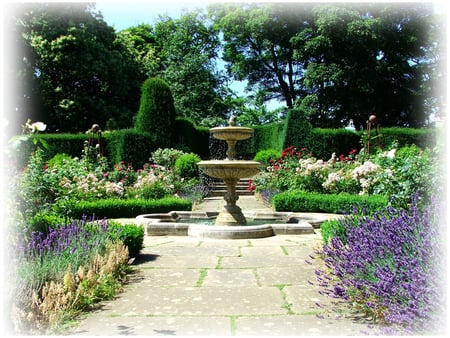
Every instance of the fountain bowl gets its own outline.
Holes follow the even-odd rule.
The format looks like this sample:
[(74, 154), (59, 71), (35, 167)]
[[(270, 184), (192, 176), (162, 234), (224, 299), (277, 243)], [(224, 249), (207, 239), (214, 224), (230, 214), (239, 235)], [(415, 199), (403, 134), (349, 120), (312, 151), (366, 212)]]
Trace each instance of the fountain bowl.
[(258, 173), (261, 166), (261, 162), (246, 160), (207, 160), (205, 161), (200, 161), (198, 165), (206, 174), (212, 177), (224, 179), (238, 179), (242, 178), (251, 177)]
[(210, 129), (210, 131), (216, 139), (225, 140), (229, 140), (238, 141), (247, 139), (253, 136), (254, 131), (252, 128), (235, 126), (227, 126), (225, 127), (215, 127)]

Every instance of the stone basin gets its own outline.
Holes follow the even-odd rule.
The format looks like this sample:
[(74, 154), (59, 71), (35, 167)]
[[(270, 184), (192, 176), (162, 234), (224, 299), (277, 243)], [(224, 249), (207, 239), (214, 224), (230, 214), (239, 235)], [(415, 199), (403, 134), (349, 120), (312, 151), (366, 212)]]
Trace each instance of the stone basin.
[(210, 131), (216, 139), (231, 141), (230, 140), (236, 141), (243, 140), (250, 138), (253, 135), (254, 131), (252, 128), (235, 126), (228, 126), (226, 127), (215, 127), (210, 129)]
[(198, 165), (206, 174), (212, 177), (224, 179), (237, 179), (251, 177), (258, 173), (261, 166), (261, 162), (246, 160), (208, 160), (204, 161), (200, 161)]
[(320, 215), (313, 215), (301, 213), (285, 212), (244, 212), (245, 217), (254, 220), (259, 220), (261, 224), (253, 225), (231, 226), (220, 226), (203, 224), (199, 221), (208, 220), (214, 220), (219, 214), (219, 212), (202, 212), (172, 211), (166, 214), (151, 214), (139, 215), (136, 219), (136, 223), (144, 225), (147, 236), (165, 236), (169, 235), (219, 239), (242, 239), (270, 237), (276, 235), (297, 235), (314, 234), (316, 229), (320, 229), (320, 224), (330, 218)]

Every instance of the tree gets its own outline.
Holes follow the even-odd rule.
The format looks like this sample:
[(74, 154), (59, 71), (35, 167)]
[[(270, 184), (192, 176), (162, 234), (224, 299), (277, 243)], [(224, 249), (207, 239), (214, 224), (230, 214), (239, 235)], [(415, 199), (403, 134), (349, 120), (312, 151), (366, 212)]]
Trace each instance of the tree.
[(141, 71), (147, 78), (155, 76), (161, 69), (161, 59), (158, 55), (158, 47), (152, 26), (148, 24), (143, 24), (128, 28), (117, 33), (117, 41), (126, 49), (130, 59), (137, 63)]
[(256, 90), (259, 96), (263, 96), (265, 101), (276, 99), (285, 101), (287, 107), (292, 108), (303, 89), (302, 78), (303, 80), (304, 61), (300, 58), (294, 58), (294, 47), (290, 40), (297, 34), (308, 31), (312, 18), (310, 8), (311, 4), (250, 4), (210, 5), (210, 14), (215, 24), (223, 33), (223, 39), (225, 43), (223, 59), (228, 63), (227, 68), (229, 73), (237, 80), (248, 80), (248, 91)]
[(303, 36), (299, 34), (293, 41), (302, 43), (298, 47), (299, 52), (308, 56), (309, 61), (305, 74), (305, 83), (309, 89), (309, 94), (298, 103), (309, 113), (309, 117), (313, 124), (329, 127), (338, 127), (353, 119), (357, 126), (364, 127), (369, 116), (375, 114), (384, 126), (409, 126), (416, 127), (425, 125), (428, 113), (425, 109), (424, 102), (431, 93), (424, 85), (424, 75), (428, 66), (428, 57), (425, 51), (435, 43), (430, 37), (431, 6), (422, 4), (387, 4), (382, 6), (358, 5), (338, 6), (334, 5), (315, 7), (315, 28), (312, 35), (305, 44)]
[(313, 125), (324, 127), (341, 127), (353, 119), (358, 127), (364, 127), (369, 115), (376, 114), (383, 126), (410, 126), (414, 127), (426, 125), (430, 114), (436, 114), (437, 109), (446, 98), (442, 91), (437, 95), (432, 92), (439, 80), (445, 78), (445, 70), (439, 72), (435, 63), (443, 59), (441, 41), (437, 37), (439, 31), (443, 31), (443, 21), (434, 21), (431, 4), (418, 3), (404, 4), (305, 4), (231, 4), (210, 6), (209, 13), (217, 28), (223, 32), (224, 48), (224, 57), (229, 72), (235, 79), (248, 81), (248, 90), (253, 91), (265, 102), (275, 98), (285, 101), (287, 107), (301, 107)]
[[(17, 73), (26, 73), (31, 80), (32, 88), (18, 84), (17, 97), (29, 97), (28, 109), (40, 109), (32, 115), (46, 122), (50, 131), (86, 131), (94, 122), (104, 127), (108, 125), (118, 128), (132, 126), (132, 118), (139, 104), (139, 88), (143, 80), (136, 63), (129, 59), (123, 46), (116, 42), (115, 30), (106, 24), (100, 15), (95, 12), (93, 6), (87, 3), (36, 3), (23, 6), (17, 13), (15, 30), (21, 35), (18, 39), (25, 47), (18, 52), (24, 52), (23, 64), (15, 64)], [(30, 111), (18, 106), (19, 121), (25, 120), (29, 117)], [(37, 95), (43, 103), (39, 105), (35, 104)], [(29, 93), (39, 93), (33, 96)]]
[(225, 86), (226, 80), (219, 71), (215, 62), (218, 55), (218, 50), (220, 43), (217, 32), (208, 23), (205, 16), (199, 10), (184, 15), (179, 19), (175, 20), (165, 16), (160, 17), (154, 28), (154, 33), (161, 65), (161, 70), (156, 74), (170, 84), (174, 97), (175, 105), (178, 115), (191, 119), (201, 126), (211, 119), (224, 119), (229, 111), (226, 102), (226, 98), (229, 94)]

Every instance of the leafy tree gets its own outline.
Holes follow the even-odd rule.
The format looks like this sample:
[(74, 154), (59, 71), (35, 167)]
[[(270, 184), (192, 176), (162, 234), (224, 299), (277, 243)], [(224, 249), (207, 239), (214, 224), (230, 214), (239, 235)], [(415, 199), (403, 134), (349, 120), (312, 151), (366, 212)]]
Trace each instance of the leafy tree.
[(124, 46), (130, 58), (139, 65), (139, 69), (147, 78), (155, 76), (161, 69), (161, 59), (158, 55), (158, 47), (152, 26), (148, 24), (143, 24), (128, 28), (117, 33), (117, 41)]
[[(21, 6), (17, 11), (15, 17), (15, 25), (12, 29), (17, 33), (17, 40), (24, 46), (18, 51), (23, 62), (14, 64), (16, 74), (26, 74), (25, 80), (30, 80), (31, 86), (24, 86), (24, 81), (18, 84), (16, 97), (27, 97), (27, 105), (17, 106), (18, 121), (25, 120), (30, 116), (30, 110), (35, 110), (32, 115), (47, 123), (49, 131), (86, 131), (94, 122), (104, 127), (108, 125), (117, 128), (132, 126), (132, 117), (139, 104), (139, 89), (142, 77), (136, 63), (129, 59), (126, 51), (121, 44), (116, 43), (114, 29), (106, 24), (101, 16), (95, 12), (93, 5), (86, 3), (31, 3)], [(37, 96), (41, 102), (36, 101)]]
[(430, 38), (431, 7), (423, 4), (393, 4), (380, 6), (361, 5), (333, 6), (320, 6), (315, 8), (315, 28), (312, 35), (305, 41), (304, 36), (300, 34), (292, 41), (299, 44), (298, 49), (303, 56), (308, 55), (309, 61), (305, 74), (305, 83), (310, 89), (310, 93), (301, 103), (305, 110), (310, 112), (311, 121), (322, 126), (338, 127), (352, 118), (357, 126), (364, 126), (369, 115), (375, 114), (384, 126), (423, 126), (426, 121), (426, 112), (423, 103), (431, 93), (424, 85), (424, 75), (426, 71), (428, 57), (426, 51), (434, 43)]
[(301, 58), (294, 59), (294, 47), (290, 41), (295, 35), (308, 30), (311, 24), (312, 16), (309, 8), (312, 4), (231, 4), (210, 6), (210, 14), (216, 25), (223, 33), (223, 38), (225, 43), (223, 59), (228, 63), (227, 68), (229, 73), (237, 80), (248, 80), (248, 90), (257, 90), (259, 96), (264, 97), (264, 101), (279, 99), (286, 102), (287, 108), (292, 108), (296, 100), (302, 91), (302, 83), (304, 62)]
[(175, 19), (165, 16), (160, 17), (154, 28), (154, 33), (161, 65), (161, 70), (156, 74), (169, 83), (174, 96), (176, 110), (178, 115), (192, 119), (199, 125), (203, 125), (209, 120), (218, 118), (222, 119), (226, 117), (228, 107), (226, 103), (226, 97), (231, 95), (225, 87), (226, 80), (217, 68), (216, 61), (220, 44), (218, 33), (208, 23), (204, 14), (199, 10), (184, 15), (179, 19)]
[(352, 119), (358, 127), (364, 127), (369, 115), (376, 114), (384, 126), (425, 126), (431, 113), (437, 114), (445, 99), (445, 93), (433, 93), (445, 77), (445, 66), (441, 70), (443, 55), (442, 43), (439, 38), (439, 31), (443, 30), (443, 21), (436, 21), (430, 4), (417, 3), (405, 4), (302, 4), (217, 4), (209, 7), (209, 13), (217, 28), (223, 32), (224, 56), (229, 74), (237, 80), (247, 80), (249, 90), (256, 92), (263, 102), (276, 98), (284, 101), (289, 109), (295, 105), (301, 108), (315, 126), (328, 127), (340, 127)]

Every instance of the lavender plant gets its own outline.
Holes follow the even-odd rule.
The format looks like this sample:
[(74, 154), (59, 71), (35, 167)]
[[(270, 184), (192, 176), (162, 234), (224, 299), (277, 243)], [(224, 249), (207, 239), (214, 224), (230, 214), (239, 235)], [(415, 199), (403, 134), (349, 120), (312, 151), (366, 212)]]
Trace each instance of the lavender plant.
[(354, 222), (343, 223), (346, 236), (345, 241), (339, 237), (335, 237), (318, 252), (324, 257), (326, 269), (316, 271), (317, 279), (331, 297), (343, 299), (378, 322), (388, 324), (386, 333), (425, 334), (445, 326), (445, 305), (442, 293), (445, 282), (445, 274), (443, 262), (445, 258), (445, 231), (442, 227), (442, 204), (436, 199), (426, 206), (419, 209), (417, 198), (414, 198), (409, 210), (388, 208), (369, 217), (362, 217), (356, 227)]
[[(33, 232), (28, 241), (17, 239), (16, 244), (16, 249), (11, 257), (14, 262), (11, 266), (14, 271), (9, 271), (10, 277), (15, 280), (10, 291), (13, 308), (12, 314), (16, 316), (13, 320), (23, 317), (24, 322), (29, 321), (30, 327), (42, 324), (42, 304), (46, 303), (48, 305), (51, 300), (44, 297), (44, 289), (48, 287), (49, 283), (57, 283), (67, 280), (67, 276), (73, 276), (80, 275), (80, 269), (91, 269), (92, 261), (111, 253), (111, 238), (118, 238), (120, 234), (112, 233), (107, 220), (98, 221), (84, 217), (83, 219), (74, 221), (70, 224), (63, 225), (56, 229), (50, 229), (48, 233)], [(119, 264), (110, 268), (109, 276), (115, 278), (115, 271), (122, 271), (128, 259), (128, 250), (125, 256), (119, 252), (111, 254), (122, 257)], [(89, 302), (92, 300), (79, 297), (78, 302)], [(84, 306), (74, 303), (69, 306)], [(115, 233), (121, 229), (114, 229)]]

